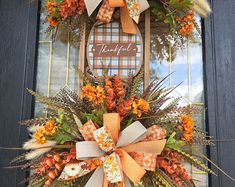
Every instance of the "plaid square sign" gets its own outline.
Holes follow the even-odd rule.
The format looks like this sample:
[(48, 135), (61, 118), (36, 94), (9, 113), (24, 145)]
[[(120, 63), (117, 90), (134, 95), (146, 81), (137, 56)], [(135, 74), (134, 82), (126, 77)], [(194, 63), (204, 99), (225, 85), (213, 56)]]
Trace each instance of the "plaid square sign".
[(142, 37), (140, 32), (137, 27), (138, 34), (127, 34), (122, 32), (122, 28), (120, 22), (113, 22), (105, 24), (98, 22), (93, 27), (90, 33), (87, 45), (87, 56), (88, 64), (90, 68), (93, 72), (95, 76), (103, 76), (104, 69), (108, 69), (109, 75), (113, 75), (116, 74), (123, 78), (127, 77), (129, 72), (132, 72), (134, 75), (138, 73), (142, 65), (143, 59), (143, 44)]

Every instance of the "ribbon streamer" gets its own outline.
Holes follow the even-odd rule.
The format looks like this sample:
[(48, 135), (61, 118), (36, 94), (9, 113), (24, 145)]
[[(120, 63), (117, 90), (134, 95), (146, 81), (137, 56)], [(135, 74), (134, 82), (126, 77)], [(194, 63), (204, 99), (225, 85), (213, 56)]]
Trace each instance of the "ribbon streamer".
[(91, 15), (101, 2), (103, 0), (94, 0), (96, 1), (92, 0), (84, 0), (87, 11), (89, 16)]

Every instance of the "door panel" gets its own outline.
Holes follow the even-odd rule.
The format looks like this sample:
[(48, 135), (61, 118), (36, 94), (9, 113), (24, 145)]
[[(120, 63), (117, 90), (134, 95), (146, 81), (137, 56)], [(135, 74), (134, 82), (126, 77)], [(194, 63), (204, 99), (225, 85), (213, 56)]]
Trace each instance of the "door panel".
[[(20, 147), (27, 138), (28, 137), (25, 128), (21, 128), (17, 121), (24, 119), (32, 117), (32, 97), (27, 93), (26, 88), (30, 88), (33, 89), (34, 81), (35, 57), (37, 34), (37, 26), (38, 4), (36, 0), (31, 3), (27, 0), (1, 0), (0, 3), (0, 55), (1, 59), (0, 64), (1, 64), (0, 71), (0, 146), (5, 147)], [(5, 187), (14, 187), (27, 176), (23, 170), (9, 169), (5, 169), (2, 167), (9, 166), (10, 161), (21, 153), (18, 151), (14, 151), (0, 150), (0, 186)]]
[[(234, 33), (235, 25), (234, 17), (235, 13), (235, 0), (211, 0), (212, 8), (213, 12), (209, 18), (204, 21), (204, 37), (205, 41), (204, 46), (204, 57), (205, 61), (204, 66), (206, 96), (207, 116), (207, 122), (210, 135), (217, 139), (235, 139), (235, 127), (234, 123), (235, 119), (235, 80), (235, 37)], [(218, 143), (218, 144), (210, 149), (210, 155), (212, 160), (224, 170), (232, 176), (235, 177), (235, 164), (234, 160), (235, 156), (235, 141), (226, 141)], [(219, 172), (217, 172), (219, 177), (212, 176), (210, 182), (210, 186), (215, 187), (231, 187), (235, 186), (235, 183)]]

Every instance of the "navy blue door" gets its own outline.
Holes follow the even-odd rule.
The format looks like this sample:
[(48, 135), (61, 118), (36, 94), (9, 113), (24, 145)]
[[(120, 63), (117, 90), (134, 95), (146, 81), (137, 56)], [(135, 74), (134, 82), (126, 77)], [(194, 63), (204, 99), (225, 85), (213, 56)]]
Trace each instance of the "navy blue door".
[[(24, 128), (21, 128), (17, 122), (23, 119), (30, 118), (32, 113), (32, 97), (26, 93), (26, 88), (33, 88), (34, 84), (35, 54), (36, 49), (37, 31), (38, 7), (38, 0), (1, 0), (0, 3), (0, 146), (9, 147), (19, 147), (28, 136)], [(14, 187), (25, 178), (26, 173), (15, 169), (5, 169), (1, 167), (7, 166), (10, 161), (20, 153), (19, 151), (6, 151), (0, 150), (0, 187)]]

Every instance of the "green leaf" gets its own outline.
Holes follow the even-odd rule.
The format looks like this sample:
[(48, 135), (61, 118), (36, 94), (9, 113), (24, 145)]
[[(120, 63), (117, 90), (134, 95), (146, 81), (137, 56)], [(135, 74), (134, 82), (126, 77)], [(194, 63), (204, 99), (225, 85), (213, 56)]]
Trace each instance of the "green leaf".
[(191, 0), (170, 0), (169, 2), (169, 6), (175, 9), (183, 11), (183, 10), (188, 9), (192, 6), (192, 4)]
[(64, 123), (63, 122), (64, 116), (63, 110), (59, 110), (58, 113), (57, 118), (56, 116), (56, 121), (60, 124)]
[(107, 114), (107, 110), (105, 106), (103, 104), (101, 107), (96, 109), (96, 110), (93, 111), (93, 113), (85, 113), (82, 120), (85, 122), (89, 120), (93, 120), (92, 121), (97, 123), (100, 126), (104, 125), (103, 124), (103, 116), (106, 112)]
[(73, 141), (73, 137), (69, 134), (65, 132), (59, 131), (58, 131), (55, 137), (55, 142), (56, 140), (57, 144), (63, 144), (68, 141)]
[(83, 121), (86, 121), (91, 120), (99, 124), (101, 123), (97, 116), (94, 114), (89, 113), (85, 113), (83, 117)]
[(63, 111), (64, 110), (59, 110), (57, 115), (56, 120), (58, 124), (58, 128), (55, 134), (51, 136), (46, 136), (46, 139), (50, 140), (54, 140), (58, 143), (56, 144), (62, 144), (68, 141), (72, 141), (76, 138), (73, 132), (74, 132), (75, 129), (74, 128), (68, 120), (65, 115)]
[(178, 140), (177, 141), (174, 137), (176, 133), (175, 132), (173, 133), (172, 134), (168, 139), (166, 145), (167, 148), (176, 149), (180, 149), (185, 145), (184, 141)]

